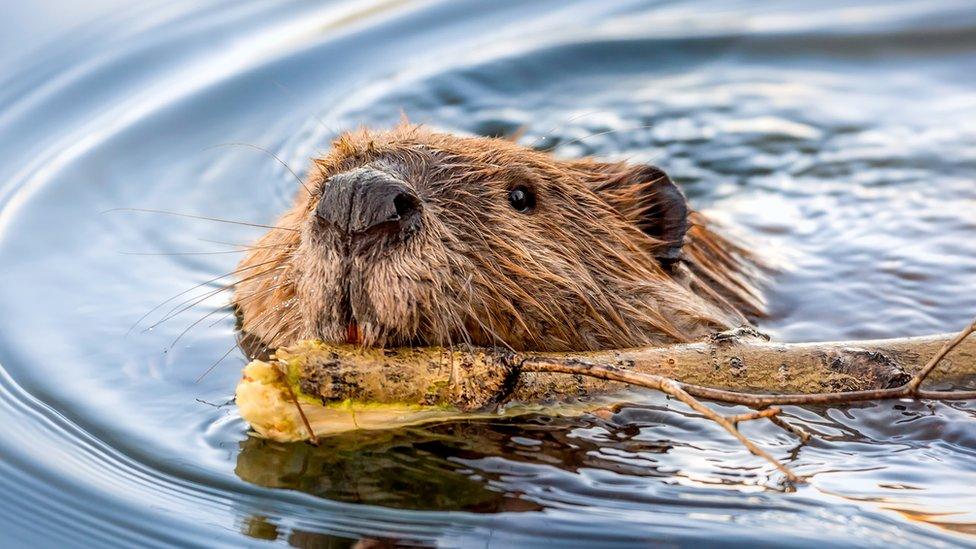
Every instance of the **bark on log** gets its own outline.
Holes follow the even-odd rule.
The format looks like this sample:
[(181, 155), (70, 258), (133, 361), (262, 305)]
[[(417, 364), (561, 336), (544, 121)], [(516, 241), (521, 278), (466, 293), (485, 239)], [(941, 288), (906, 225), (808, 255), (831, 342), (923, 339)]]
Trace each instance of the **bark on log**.
[[(954, 334), (898, 339), (850, 342), (786, 344), (768, 342), (747, 334), (720, 334), (707, 342), (665, 347), (580, 353), (515, 353), (501, 349), (460, 349), (426, 348), (387, 350), (337, 346), (311, 345), (278, 351), (279, 360), (291, 363), (302, 393), (331, 402), (347, 400), (382, 403), (406, 403), (428, 406), (448, 406), (463, 410), (473, 410), (508, 401), (543, 403), (574, 397), (591, 397), (626, 390), (624, 383), (577, 375), (530, 371), (533, 363), (560, 362), (582, 364), (599, 364), (634, 372), (668, 377), (680, 382), (742, 392), (767, 393), (829, 393), (889, 389), (906, 383)], [(969, 374), (976, 374), (976, 338), (961, 342), (928, 378), (928, 383), (957, 381)]]
[[(237, 404), (242, 416), (260, 435), (280, 441), (304, 440), (344, 430), (384, 428), (461, 417), (470, 418), (511, 401), (520, 407), (502, 409), (512, 414), (557, 403), (566, 411), (567, 401), (591, 405), (593, 398), (624, 400), (630, 384), (666, 392), (722, 426), (752, 452), (774, 464), (792, 482), (802, 481), (791, 469), (741, 435), (736, 424), (764, 417), (806, 441), (811, 435), (779, 418), (778, 404), (832, 404), (884, 398), (976, 399), (976, 390), (934, 391), (921, 389), (921, 383), (971, 381), (976, 373), (976, 341), (966, 339), (976, 331), (976, 320), (959, 334), (875, 341), (804, 344), (773, 344), (749, 327), (717, 334), (705, 342), (665, 347), (585, 353), (519, 353), (498, 349), (367, 349), (309, 341), (277, 351), (272, 363), (257, 360), (249, 364), (237, 389)], [(701, 398), (743, 404), (759, 409), (746, 414), (722, 416), (697, 399)]]
[[(534, 362), (545, 362), (552, 358), (559, 360), (577, 360), (592, 364), (607, 364), (621, 369), (670, 378), (683, 383), (747, 393), (794, 394), (830, 393), (880, 390), (900, 386), (921, 370), (929, 359), (957, 335), (952, 333), (920, 337), (879, 340), (814, 343), (773, 343), (746, 334), (722, 333), (705, 342), (677, 346), (557, 356), (547, 355), (531, 355), (519, 362), (524, 371)], [(976, 340), (968, 339), (961, 342), (927, 379), (928, 383), (959, 382), (968, 375), (976, 374)], [(567, 376), (551, 372), (523, 372), (517, 398), (530, 399), (567, 393), (580, 386), (578, 380), (566, 380)], [(584, 388), (591, 391), (620, 388), (623, 384), (590, 379)]]

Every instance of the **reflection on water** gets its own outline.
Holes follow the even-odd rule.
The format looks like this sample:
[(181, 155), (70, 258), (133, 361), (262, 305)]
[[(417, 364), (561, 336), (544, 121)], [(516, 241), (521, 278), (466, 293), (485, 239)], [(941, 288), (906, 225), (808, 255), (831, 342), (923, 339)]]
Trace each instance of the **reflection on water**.
[(251, 440), (229, 399), (243, 359), (235, 350), (199, 383), (194, 382), (235, 343), (223, 278), (259, 229), (178, 217), (103, 211), (126, 207), (159, 209), (267, 224), (288, 205), (296, 186), (289, 170), (252, 149), (219, 145), (239, 141), (268, 148), (298, 170), (342, 128), (392, 125), (402, 116), (453, 132), (520, 136), (523, 143), (564, 156), (594, 155), (660, 163), (684, 188), (694, 202), (782, 268), (768, 287), (772, 316), (763, 327), (783, 340), (807, 340), (894, 336), (955, 330), (976, 313), (976, 126), (965, 122), (976, 118), (976, 10), (969, 1), (825, 3), (712, 1), (512, 2), (181, 2), (132, 8), (83, 24), (28, 56), (0, 56), (0, 420), (5, 430), (0, 446), (0, 528), (11, 541), (61, 544), (85, 537), (90, 545), (234, 545), (266, 539), (296, 546), (376, 546), (384, 543), (532, 545), (691, 544), (719, 540), (731, 545), (976, 545), (976, 403), (868, 403), (844, 409), (790, 408), (788, 418), (821, 435), (807, 446), (759, 421), (745, 427), (751, 437), (813, 481), (791, 493), (780, 491), (776, 472), (735, 444), (718, 428), (661, 396), (578, 418), (523, 417), (341, 435), (317, 447)]
[(487, 455), (503, 450), (497, 435), (489, 439), (493, 432), (482, 425), (458, 423), (448, 433), (404, 431), (350, 433), (332, 438), (319, 447), (306, 444), (280, 444), (252, 438), (242, 442), (235, 472), (242, 479), (265, 487), (297, 489), (317, 496), (343, 501), (381, 505), (410, 509), (451, 510), (456, 509), (485, 512), (512, 510), (539, 510), (538, 506), (512, 495), (494, 491), (480, 478), (451, 458), (462, 459), (465, 454)]

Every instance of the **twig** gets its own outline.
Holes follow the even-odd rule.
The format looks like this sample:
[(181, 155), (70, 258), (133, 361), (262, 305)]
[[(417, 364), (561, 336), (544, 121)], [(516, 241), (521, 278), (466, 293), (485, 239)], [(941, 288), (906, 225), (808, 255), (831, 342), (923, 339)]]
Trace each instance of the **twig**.
[[(976, 390), (940, 391), (925, 391), (918, 388), (941, 360), (954, 348), (976, 330), (976, 319), (975, 321), (949, 342), (914, 376), (907, 382), (897, 387), (886, 389), (823, 393), (773, 394), (750, 393), (711, 388), (699, 385), (677, 382), (681, 388), (693, 396), (725, 403), (740, 404), (758, 408), (776, 405), (827, 404), (848, 403), (872, 400), (881, 400), (905, 398), (917, 398), (947, 400), (963, 400), (976, 399)], [(544, 365), (557, 363), (549, 358), (527, 358), (522, 363), (523, 368), (530, 366), (537, 371), (544, 371)], [(585, 369), (595, 365), (573, 360), (566, 362), (578, 367), (572, 373), (585, 375)], [(633, 380), (620, 379), (619, 381), (641, 385), (634, 377)]]
[[(885, 389), (827, 393), (793, 394), (758, 394), (737, 392), (684, 383), (666, 377), (625, 370), (615, 366), (578, 361), (531, 357), (522, 360), (519, 366), (522, 372), (552, 372), (582, 375), (659, 390), (676, 398), (708, 418), (718, 423), (756, 455), (772, 463), (792, 481), (803, 480), (775, 458), (756, 446), (739, 432), (736, 426), (739, 422), (765, 417), (778, 426), (792, 433), (806, 443), (811, 437), (809, 433), (784, 421), (779, 416), (781, 410), (773, 405), (850, 403), (861, 401), (906, 398), (952, 400), (976, 399), (976, 391), (924, 391), (920, 386), (941, 361), (957, 346), (976, 330), (975, 320), (945, 345), (909, 381), (897, 387)], [(704, 405), (698, 398), (754, 407), (758, 411), (730, 416), (723, 416)]]
[(285, 379), (282, 384), (286, 389), (290, 398), (294, 404), (303, 423), (309, 435), (308, 441), (313, 445), (318, 446), (318, 439), (310, 423), (299, 402), (295, 393), (288, 382)]
[(773, 415), (768, 418), (774, 424), (798, 437), (802, 443), (806, 443), (810, 441), (812, 437), (808, 432), (801, 428), (785, 421), (777, 415)]
[(781, 409), (777, 407), (769, 407), (769, 408), (731, 416), (726, 416), (727, 419), (734, 424), (744, 421), (754, 420), (761, 418), (773, 418), (781, 412)]
[(658, 390), (676, 398), (709, 419), (716, 422), (743, 444), (752, 453), (769, 461), (789, 479), (794, 482), (803, 482), (802, 478), (774, 457), (751, 442), (737, 429), (735, 422), (747, 419), (755, 419), (759, 417), (769, 417), (769, 412), (764, 411), (728, 418), (709, 408), (682, 388), (682, 384), (674, 380), (660, 376), (626, 371), (610, 366), (592, 364), (572, 363), (563, 364), (554, 362), (534, 361), (527, 361), (522, 363), (522, 371), (553, 372), (585, 375), (612, 381), (618, 381)]
[(681, 384), (683, 389), (697, 397), (729, 403), (742, 404), (755, 407), (796, 404), (824, 404), (847, 403), (871, 400), (895, 399), (908, 397), (915, 398), (949, 400), (963, 400), (976, 399), (976, 390), (946, 391), (922, 391), (919, 387), (945, 356), (949, 353), (970, 335), (976, 331), (976, 318), (972, 323), (944, 345), (926, 364), (923, 368), (907, 382), (897, 387), (886, 389), (828, 393), (790, 394), (760, 394), (744, 393), (711, 388), (692, 384)]

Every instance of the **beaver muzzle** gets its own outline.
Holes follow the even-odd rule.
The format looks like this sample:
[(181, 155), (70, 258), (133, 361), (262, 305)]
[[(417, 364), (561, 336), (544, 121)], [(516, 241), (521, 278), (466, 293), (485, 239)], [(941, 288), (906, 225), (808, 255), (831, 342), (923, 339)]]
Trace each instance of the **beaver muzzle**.
[(369, 167), (362, 167), (335, 175), (324, 184), (324, 191), (316, 209), (316, 216), (323, 222), (346, 236), (354, 236), (368, 233), (385, 232), (406, 234), (414, 230), (419, 222), (421, 202), (409, 185), (387, 172)]

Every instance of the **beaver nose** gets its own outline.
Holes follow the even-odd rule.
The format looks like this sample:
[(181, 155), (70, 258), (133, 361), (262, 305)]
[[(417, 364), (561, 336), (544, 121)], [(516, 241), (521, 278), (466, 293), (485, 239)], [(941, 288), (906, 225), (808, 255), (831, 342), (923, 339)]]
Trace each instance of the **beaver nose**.
[(405, 229), (413, 225), (420, 208), (420, 200), (404, 182), (381, 170), (364, 167), (335, 175), (326, 182), (324, 192), (316, 208), (316, 214), (320, 219), (346, 234), (364, 233), (382, 225), (396, 229)]

